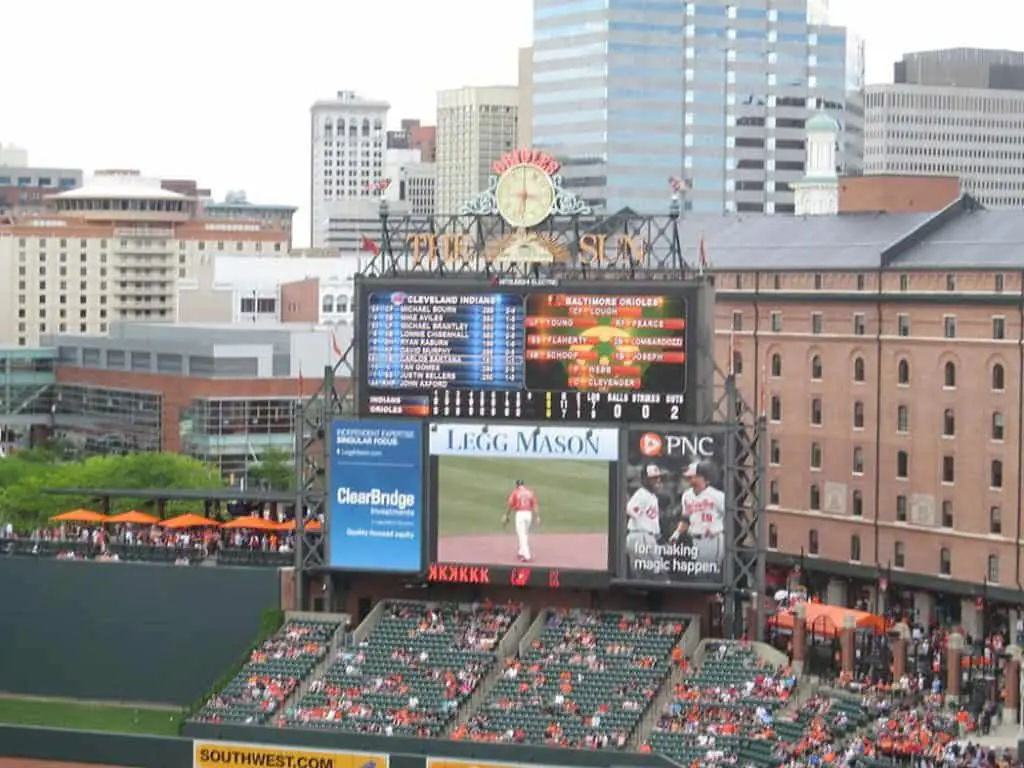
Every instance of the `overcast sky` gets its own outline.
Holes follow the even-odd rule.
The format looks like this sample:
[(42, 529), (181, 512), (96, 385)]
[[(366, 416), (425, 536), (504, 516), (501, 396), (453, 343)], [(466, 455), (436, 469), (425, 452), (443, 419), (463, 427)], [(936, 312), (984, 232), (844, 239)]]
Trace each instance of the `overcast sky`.
[[(43, 3), (7, 0), (0, 11), (4, 42), (0, 97), (0, 142), (26, 147), (35, 166), (139, 168), (146, 175), (197, 179), (221, 197), (227, 189), (245, 189), (252, 201), (308, 205), (308, 110), (310, 103), (344, 89), (390, 100), (392, 124), (407, 116), (433, 122), (436, 90), (464, 85), (516, 83), (516, 50), (530, 42), (532, 0), (332, 0), (293, 0), (265, 5), (237, 0), (179, 0), (164, 5), (134, 0), (53, 0)], [(1004, 48), (1019, 46), (1019, 18), (1006, 18), (1012, 0), (973, 0), (968, 5), (920, 0), (831, 0), (835, 22), (848, 24), (867, 41), (868, 82), (891, 81), (891, 63), (905, 51), (958, 46)], [(301, 238), (309, 229), (304, 217), (295, 223)]]

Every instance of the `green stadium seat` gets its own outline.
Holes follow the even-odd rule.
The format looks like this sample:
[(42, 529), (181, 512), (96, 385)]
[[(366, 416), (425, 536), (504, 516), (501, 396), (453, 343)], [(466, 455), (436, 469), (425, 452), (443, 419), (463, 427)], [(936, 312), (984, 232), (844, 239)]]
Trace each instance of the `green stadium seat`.
[(297, 704), (281, 715), (277, 722), (284, 725), (354, 732), (435, 737), (443, 733), (460, 708), (497, 662), (497, 647), (520, 612), (519, 606), (469, 609), (452, 603), (432, 607), (417, 602), (388, 602), (380, 622), (361, 645), (343, 649), (321, 678), (313, 682)]
[(507, 662), (504, 671), (483, 704), (456, 736), (470, 740), (562, 745), (579, 748), (623, 748), (671, 669), (671, 655), (687, 626), (685, 618), (614, 612), (576, 611), (553, 611), (548, 614), (546, 628), (528, 651)]
[(259, 725), (267, 722), (298, 686), (309, 675), (328, 652), (334, 635), (340, 628), (336, 622), (321, 622), (305, 620), (291, 620), (254, 652), (249, 662), (219, 694), (209, 701), (191, 719), (197, 722)]

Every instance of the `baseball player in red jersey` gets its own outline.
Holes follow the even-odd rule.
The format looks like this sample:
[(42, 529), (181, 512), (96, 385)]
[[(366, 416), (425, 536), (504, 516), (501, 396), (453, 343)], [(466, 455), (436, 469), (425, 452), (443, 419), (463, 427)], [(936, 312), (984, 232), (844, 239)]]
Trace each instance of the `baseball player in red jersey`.
[(509, 496), (507, 508), (502, 524), (507, 525), (511, 516), (514, 514), (514, 522), (517, 539), (517, 556), (520, 561), (529, 562), (532, 558), (529, 543), (529, 533), (532, 525), (541, 523), (537, 498), (534, 492), (525, 485), (524, 481), (517, 479), (515, 488)]

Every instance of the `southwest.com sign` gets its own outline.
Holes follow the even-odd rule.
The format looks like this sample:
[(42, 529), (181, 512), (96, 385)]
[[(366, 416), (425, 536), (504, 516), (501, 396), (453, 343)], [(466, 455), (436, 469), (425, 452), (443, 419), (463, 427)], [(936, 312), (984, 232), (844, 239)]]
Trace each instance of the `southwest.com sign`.
[(193, 768), (388, 768), (388, 756), (348, 752), (316, 751), (294, 748), (223, 742), (195, 742)]
[(438, 423), (430, 426), (429, 451), (432, 456), (499, 457), (527, 459), (617, 461), (619, 454), (618, 430), (538, 426), (521, 426)]

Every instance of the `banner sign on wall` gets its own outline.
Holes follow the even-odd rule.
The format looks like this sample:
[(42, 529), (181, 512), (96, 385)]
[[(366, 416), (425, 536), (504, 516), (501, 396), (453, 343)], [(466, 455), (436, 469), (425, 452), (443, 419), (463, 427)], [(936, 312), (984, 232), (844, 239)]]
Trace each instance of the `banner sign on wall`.
[(225, 742), (198, 742), (194, 744), (194, 768), (251, 768), (256, 765), (265, 768), (388, 768), (389, 759), (387, 755), (331, 751), (318, 751), (296, 748)]
[(423, 443), (422, 424), (418, 422), (375, 422), (336, 420), (332, 423), (329, 437), (331, 454), (330, 475), (331, 494), (328, 507), (329, 567), (346, 570), (406, 572), (414, 573), (423, 570)]
[(731, 485), (725, 466), (725, 432), (681, 427), (668, 431), (636, 429), (628, 431), (628, 449), (620, 465), (623, 473), (618, 510), (619, 561), (616, 575), (621, 579), (662, 585), (720, 586), (724, 579), (724, 567), (730, 522), (728, 518), (727, 490)]

